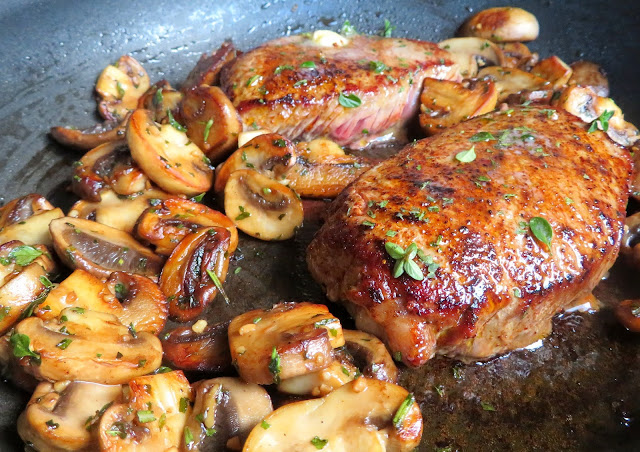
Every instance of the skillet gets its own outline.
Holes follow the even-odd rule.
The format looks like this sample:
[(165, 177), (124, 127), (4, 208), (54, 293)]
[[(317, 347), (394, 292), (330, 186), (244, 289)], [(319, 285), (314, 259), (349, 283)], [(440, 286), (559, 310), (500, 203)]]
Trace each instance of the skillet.
[[(229, 36), (244, 50), (276, 37), (321, 28), (338, 29), (347, 18), (362, 32), (380, 32), (384, 17), (397, 27), (394, 35), (437, 41), (453, 36), (458, 25), (473, 12), (498, 4), (492, 1), (428, 0), (374, 1), (343, 0), (320, 2), (309, 0), (283, 0), (194, 2), (183, 0), (140, 1), (2, 0), (0, 12), (0, 203), (34, 191), (44, 195), (55, 205), (67, 210), (75, 199), (66, 190), (73, 162), (80, 154), (57, 145), (47, 137), (48, 128), (54, 125), (88, 126), (97, 121), (92, 91), (101, 68), (128, 52), (143, 64), (154, 82), (162, 77), (177, 85), (202, 53), (211, 51)], [(425, 428), (420, 450), (429, 451), (449, 447), (453, 450), (640, 450), (640, 339), (618, 325), (607, 307), (625, 298), (640, 297), (636, 274), (618, 263), (595, 292), (605, 307), (594, 315), (570, 314), (556, 320), (553, 334), (537, 350), (521, 350), (485, 363), (466, 365), (438, 357), (419, 370), (404, 371), (400, 383), (414, 392), (422, 407)], [(513, 1), (536, 15), (541, 25), (540, 38), (529, 46), (543, 56), (556, 54), (568, 62), (583, 58), (600, 63), (609, 73), (612, 96), (632, 123), (640, 124), (640, 64), (640, 2), (583, 0), (573, 1)], [(226, 285), (232, 301), (227, 307), (219, 298), (208, 312), (209, 321), (220, 321), (252, 308), (265, 307), (282, 300), (326, 302), (321, 290), (310, 278), (304, 262), (304, 251), (319, 223), (309, 220), (294, 240), (272, 245), (243, 237)], [(14, 424), (30, 395), (0, 381), (0, 451), (23, 450)], [(333, 313), (344, 314), (336, 305), (329, 305)]]

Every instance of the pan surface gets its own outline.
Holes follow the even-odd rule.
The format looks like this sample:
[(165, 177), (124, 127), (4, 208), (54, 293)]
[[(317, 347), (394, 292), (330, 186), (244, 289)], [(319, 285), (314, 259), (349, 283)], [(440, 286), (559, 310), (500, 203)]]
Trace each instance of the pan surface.
[[(55, 125), (89, 126), (96, 121), (93, 87), (100, 70), (123, 54), (131, 54), (143, 64), (153, 81), (165, 78), (178, 85), (202, 53), (213, 50), (226, 38), (232, 38), (240, 49), (246, 50), (271, 38), (323, 28), (337, 29), (348, 18), (360, 32), (379, 33), (386, 17), (395, 27), (394, 35), (437, 41), (453, 36), (457, 27), (472, 13), (497, 4), (491, 1), (428, 0), (374, 1), (345, 0), (317, 2), (310, 0), (213, 1), (161, 0), (151, 1), (75, 0), (28, 1), (2, 0), (0, 6), (0, 203), (34, 191), (44, 195), (54, 204), (66, 210), (75, 199), (66, 191), (71, 172), (71, 163), (81, 155), (57, 145), (47, 137), (48, 128)], [(605, 307), (597, 314), (570, 314), (556, 320), (553, 334), (536, 350), (521, 350), (485, 363), (466, 365), (438, 357), (419, 370), (404, 370), (401, 381), (420, 401), (425, 423), (421, 450), (631, 450), (640, 448), (640, 335), (634, 336), (616, 323), (608, 306), (624, 298), (640, 297), (637, 276), (619, 264), (595, 291)], [(640, 35), (640, 2), (583, 0), (573, 1), (513, 1), (536, 15), (541, 25), (540, 38), (529, 46), (543, 56), (556, 54), (569, 63), (584, 58), (600, 63), (609, 73), (612, 96), (632, 123), (640, 124)], [(304, 251), (319, 223), (309, 220), (294, 240), (278, 244), (259, 242), (243, 236), (225, 285), (232, 301), (228, 306), (219, 298), (207, 313), (209, 321), (220, 321), (252, 308), (265, 307), (282, 300), (327, 302), (318, 286), (311, 280), (304, 262)], [(23, 450), (15, 429), (16, 420), (30, 395), (0, 381), (0, 451)], [(343, 314), (336, 305), (329, 305), (333, 312)]]

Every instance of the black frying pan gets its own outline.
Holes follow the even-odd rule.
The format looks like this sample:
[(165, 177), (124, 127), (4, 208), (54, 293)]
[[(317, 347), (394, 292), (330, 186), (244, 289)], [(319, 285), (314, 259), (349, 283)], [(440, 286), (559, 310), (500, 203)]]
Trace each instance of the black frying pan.
[[(126, 52), (141, 61), (154, 81), (163, 78), (179, 84), (201, 53), (210, 51), (230, 36), (240, 49), (247, 49), (271, 38), (321, 28), (337, 29), (347, 18), (362, 32), (379, 32), (386, 17), (397, 27), (395, 35), (437, 41), (452, 36), (458, 26), (471, 12), (498, 5), (490, 1), (403, 0), (390, 2), (349, 0), (316, 2), (309, 0), (214, 1), (160, 0), (153, 1), (75, 0), (28, 1), (1, 0), (0, 11), (0, 202), (34, 191), (45, 195), (54, 203), (66, 210), (74, 200), (65, 190), (70, 176), (70, 163), (80, 155), (50, 142), (46, 132), (53, 125), (87, 126), (96, 121), (92, 89), (100, 70)], [(448, 359), (436, 358), (421, 369), (404, 372), (401, 383), (415, 393), (423, 409), (425, 430), (420, 451), (449, 446), (454, 450), (640, 450), (640, 337), (623, 331), (606, 308), (594, 315), (569, 315), (557, 320), (553, 335), (537, 350), (515, 352), (483, 364), (462, 366)], [(640, 1), (514, 1), (535, 14), (541, 25), (540, 38), (529, 47), (545, 56), (555, 53), (568, 62), (583, 58), (601, 63), (609, 73), (612, 95), (632, 122), (640, 123), (640, 41), (639, 31)], [(317, 225), (309, 222), (294, 240), (280, 244), (267, 244), (242, 237), (238, 257), (231, 266), (244, 268), (237, 276), (231, 272), (227, 284), (233, 305), (216, 304), (208, 313), (210, 320), (224, 319), (253, 307), (265, 307), (282, 299), (326, 301), (317, 286), (309, 279), (302, 254)], [(0, 383), (0, 450), (22, 450), (14, 425), (29, 396), (7, 383)], [(624, 298), (640, 296), (636, 275), (619, 264), (595, 292), (608, 305)], [(496, 411), (482, 410), (481, 401), (492, 405)], [(443, 397), (433, 387), (442, 385)]]

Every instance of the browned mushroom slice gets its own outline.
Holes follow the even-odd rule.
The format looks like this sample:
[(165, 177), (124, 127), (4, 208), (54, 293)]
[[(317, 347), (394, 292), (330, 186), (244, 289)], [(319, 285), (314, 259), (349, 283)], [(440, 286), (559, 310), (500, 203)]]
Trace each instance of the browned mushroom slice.
[(268, 310), (259, 309), (247, 312), (234, 318), (229, 326), (229, 343), (232, 357), (240, 375), (245, 381), (260, 384), (278, 383), (283, 380), (324, 369), (334, 360), (332, 350), (345, 344), (340, 321), (329, 312), (326, 306), (304, 302), (302, 303), (281, 303)]
[(87, 382), (71, 381), (53, 383), (45, 382), (39, 384), (17, 422), (17, 429), (22, 440), (31, 444), (38, 451), (72, 451), (93, 450), (97, 448), (96, 439), (91, 435), (92, 421), (97, 421), (102, 414), (111, 404), (119, 402), (122, 398), (122, 385), (105, 385)]
[(571, 64), (570, 66), (573, 71), (568, 83), (570, 85), (577, 85), (590, 88), (598, 95), (604, 97), (609, 97), (609, 83), (604, 69), (595, 63), (588, 61), (578, 61)]
[(223, 42), (220, 48), (215, 51), (210, 55), (203, 54), (196, 65), (191, 71), (182, 85), (181, 89), (185, 92), (195, 87), (202, 85), (207, 85), (212, 86), (217, 84), (220, 72), (224, 66), (236, 57), (237, 52), (232, 42), (229, 40)]
[(531, 73), (547, 80), (551, 82), (554, 90), (562, 88), (568, 82), (572, 75), (572, 68), (555, 55), (551, 56), (551, 57), (544, 59), (539, 62), (531, 69)]
[(229, 261), (230, 232), (226, 229), (219, 227), (201, 229), (184, 237), (174, 250), (163, 268), (159, 283), (162, 291), (169, 299), (169, 313), (172, 319), (182, 322), (189, 321), (200, 315), (206, 306), (211, 303), (221, 289), (227, 273)]
[(263, 420), (264, 424), (258, 425), (252, 430), (244, 445), (243, 452), (270, 452), (275, 450), (302, 451), (321, 449), (341, 451), (380, 451), (411, 452), (419, 445), (422, 432), (422, 415), (414, 397), (401, 387), (390, 383), (361, 377), (341, 387), (322, 398), (290, 403), (279, 408)]
[(294, 191), (280, 183), (273, 180), (253, 170), (240, 170), (232, 173), (225, 187), (224, 205), (227, 216), (233, 220), (238, 228), (247, 234), (263, 240), (285, 240), (291, 238), (302, 224), (304, 216), (302, 203)]
[(114, 315), (77, 308), (65, 308), (58, 318), (45, 321), (37, 317), (30, 317), (23, 320), (16, 326), (10, 340), (15, 358), (28, 373), (41, 380), (49, 381), (72, 380), (87, 381), (106, 384), (119, 384), (124, 383), (137, 376), (148, 374), (158, 368), (162, 359), (162, 348), (158, 338), (147, 332), (136, 332), (133, 328), (122, 325)]
[(537, 53), (532, 53), (526, 45), (520, 42), (506, 42), (497, 44), (503, 52), (505, 60), (504, 67), (521, 69), (527, 71), (538, 62), (539, 57)]
[(437, 45), (451, 54), (451, 58), (458, 66), (460, 74), (465, 78), (470, 78), (475, 77), (480, 67), (495, 65), (503, 66), (505, 60), (501, 49), (494, 43), (486, 39), (475, 37), (448, 38)]
[(306, 374), (283, 380), (277, 386), (278, 391), (289, 394), (296, 395), (308, 395), (316, 397), (324, 396), (358, 377), (360, 373), (354, 365), (346, 360), (342, 361), (336, 360), (324, 369)]
[(220, 161), (233, 149), (237, 147), (238, 141), (238, 135), (242, 130), (242, 124), (234, 106), (229, 99), (220, 88), (212, 86), (200, 86), (187, 91), (181, 106), (181, 116), (187, 128), (187, 135), (214, 163)]
[(127, 138), (133, 159), (154, 182), (167, 192), (175, 194), (184, 194), (188, 196), (194, 196), (209, 190), (211, 186), (213, 175), (213, 171), (209, 165), (209, 160), (195, 144), (190, 140), (184, 132), (184, 128), (174, 120), (167, 124), (160, 125), (154, 121), (150, 111), (139, 109), (132, 114), (127, 127)]
[(74, 163), (74, 175), (72, 179), (72, 189), (81, 198), (95, 202), (100, 201), (100, 193), (107, 188), (113, 189), (119, 195), (131, 195), (150, 188), (150, 182), (148, 178), (132, 159), (128, 148), (124, 140), (101, 145), (89, 151), (78, 161)]
[(204, 205), (193, 201), (174, 198), (170, 198), (165, 200), (156, 202), (141, 215), (136, 225), (135, 234), (143, 240), (156, 246), (156, 253), (163, 255), (169, 255), (177, 245), (186, 235), (203, 227), (225, 227), (230, 233), (229, 253), (233, 253), (237, 247), (238, 239), (237, 230), (232, 221), (223, 214)]
[(41, 319), (46, 320), (57, 318), (64, 309), (71, 307), (77, 307), (98, 312), (109, 313), (119, 316), (122, 310), (119, 302), (109, 291), (107, 287), (103, 281), (83, 270), (78, 269), (73, 271), (70, 275), (52, 289), (46, 297), (46, 302), (41, 304), (35, 309), (34, 314)]
[(625, 219), (625, 226), (620, 248), (620, 253), (629, 263), (637, 268), (640, 268), (640, 211), (634, 214), (629, 216)]
[(150, 207), (157, 204), (162, 200), (174, 196), (156, 189), (150, 189), (131, 195), (120, 195), (111, 190), (102, 191), (100, 202), (78, 201), (72, 206), (67, 216), (91, 220), (129, 233), (133, 232), (136, 224), (141, 214)]
[(354, 359), (354, 363), (362, 372), (363, 376), (393, 383), (397, 382), (398, 377), (398, 370), (384, 343), (374, 336), (365, 332), (352, 330), (343, 330), (345, 341), (345, 347)]
[(346, 154), (338, 145), (328, 140), (320, 139), (305, 143), (297, 143), (298, 155), (296, 162), (286, 175), (290, 186), (297, 194), (303, 197), (320, 198), (332, 198), (338, 195), (343, 189), (371, 167), (372, 163), (364, 158)]
[(49, 230), (49, 223), (55, 219), (65, 216), (60, 208), (55, 208), (51, 210), (42, 210), (18, 222), (8, 224), (0, 228), (0, 244), (15, 240), (19, 240), (27, 245), (36, 245), (41, 244), (49, 246), (52, 245), (52, 239)]
[(217, 166), (214, 190), (220, 194), (224, 189), (230, 175), (237, 170), (246, 169), (252, 169), (272, 179), (281, 180), (285, 178), (287, 173), (295, 163), (296, 159), (295, 147), (291, 141), (277, 134), (267, 133), (255, 137), (236, 151), (221, 165)]
[(125, 138), (126, 125), (128, 118), (128, 114), (121, 120), (116, 120), (106, 121), (85, 129), (57, 126), (50, 129), (51, 136), (62, 145), (73, 147), (80, 149), (89, 150), (106, 143), (118, 141)]
[(166, 323), (168, 312), (166, 298), (157, 285), (147, 277), (118, 271), (112, 273), (106, 282), (108, 288), (121, 304), (123, 310), (117, 315), (121, 323), (133, 326), (136, 331), (144, 331), (156, 335), (162, 331)]
[(640, 333), (640, 300), (633, 300), (630, 299), (621, 301), (616, 307), (614, 311), (617, 318), (624, 327), (630, 331), (637, 333)]
[(168, 112), (172, 112), (172, 116), (177, 114), (179, 105), (184, 96), (181, 92), (174, 90), (167, 80), (162, 80), (152, 85), (138, 100), (137, 108), (151, 111), (155, 122), (166, 124), (169, 120)]
[(241, 445), (254, 427), (273, 411), (271, 400), (265, 389), (258, 385), (245, 382), (237, 378), (223, 377), (201, 381), (194, 384), (195, 398), (193, 409), (187, 421), (185, 430), (188, 428), (193, 440), (186, 444), (186, 449), (196, 451), (225, 451), (234, 443)]
[(80, 268), (100, 278), (106, 278), (114, 271), (125, 271), (155, 278), (160, 273), (163, 263), (162, 259), (136, 241), (127, 233), (92, 221), (70, 217), (63, 217), (51, 222), (50, 228), (56, 252), (63, 262), (71, 268)]
[(0, 246), (0, 334), (6, 333), (21, 317), (30, 315), (37, 306), (43, 302), (51, 286), (47, 276), (55, 271), (55, 264), (50, 257), (47, 248), (41, 245), (34, 247), (26, 245), (18, 241), (11, 241)]
[(492, 40), (497, 42), (512, 41), (529, 41), (534, 40), (538, 37), (539, 31), (539, 25), (535, 16), (524, 9), (512, 7), (495, 7), (483, 10), (477, 13), (464, 23), (460, 30), (460, 36), (474, 36)]
[(201, 331), (197, 326), (199, 321), (192, 326), (176, 328), (162, 336), (162, 342), (165, 360), (173, 367), (187, 371), (198, 371), (210, 373), (223, 373), (232, 369), (227, 332), (229, 322), (206, 325)]
[(1, 228), (24, 221), (30, 217), (38, 214), (44, 211), (55, 209), (43, 196), (36, 194), (30, 194), (28, 195), (14, 199), (10, 201), (0, 208), (0, 228)]
[(548, 80), (516, 68), (508, 68), (497, 66), (492, 66), (482, 69), (478, 74), (478, 78), (484, 78), (495, 81), (494, 82), (498, 91), (498, 102), (503, 102), (509, 96), (513, 94), (517, 94), (523, 91), (552, 90), (552, 85)]
[(419, 119), (420, 125), (427, 135), (433, 135), (448, 127), (475, 116), (487, 113), (495, 109), (498, 97), (498, 93), (495, 85), (491, 80), (471, 81), (467, 86), (456, 82), (426, 78), (421, 96), (420, 114)]
[(107, 66), (100, 75), (96, 83), (96, 91), (100, 99), (98, 109), (103, 118), (107, 120), (122, 120), (128, 113), (136, 108), (139, 97), (149, 88), (150, 82), (149, 78), (146, 72), (139, 62), (128, 55), (123, 55), (115, 64)]
[(614, 141), (623, 146), (631, 146), (640, 138), (640, 134), (637, 128), (632, 124), (624, 120), (624, 116), (621, 110), (612, 99), (598, 96), (591, 88), (573, 85), (565, 89), (555, 104), (564, 109), (577, 116), (584, 121), (591, 124), (588, 132), (593, 132), (597, 130), (603, 130)]
[(105, 411), (100, 420), (97, 433), (101, 451), (128, 451), (132, 452), (155, 451), (169, 451), (186, 450), (183, 446), (186, 435), (184, 431), (186, 420), (191, 412), (192, 392), (188, 381), (181, 371), (154, 374), (135, 378), (128, 383), (129, 401), (125, 404), (114, 404)]

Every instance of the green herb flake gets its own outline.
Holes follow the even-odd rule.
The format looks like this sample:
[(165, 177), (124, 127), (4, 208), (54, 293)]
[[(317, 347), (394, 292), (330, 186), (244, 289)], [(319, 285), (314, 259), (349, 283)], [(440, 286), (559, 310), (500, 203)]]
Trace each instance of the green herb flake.
[(129, 332), (130, 334), (134, 339), (137, 338), (137, 332), (133, 324), (134, 323), (130, 323), (128, 327)]
[(409, 393), (400, 406), (396, 412), (393, 418), (393, 423), (396, 429), (400, 429), (410, 409), (415, 402), (415, 398), (413, 394)]
[(158, 88), (154, 96), (153, 102), (155, 106), (158, 106), (162, 105), (163, 101), (163, 88)]
[(240, 214), (236, 216), (235, 221), (240, 221), (247, 218), (251, 216), (251, 213), (245, 210), (246, 209), (242, 206), (238, 206), (239, 210), (240, 210)]
[(121, 99), (124, 97), (125, 93), (126, 92), (124, 87), (119, 80), (116, 83), (116, 87), (118, 94), (118, 98)]
[(71, 344), (72, 340), (73, 339), (66, 338), (68, 339), (64, 339), (57, 344), (56, 343), (56, 347), (61, 349), (64, 350)]
[(59, 424), (54, 422), (52, 419), (48, 419), (45, 424), (50, 429), (57, 429), (59, 426)]
[(497, 139), (489, 132), (478, 132), (471, 137), (470, 136), (469, 141), (474, 142), (483, 142)]
[(231, 302), (229, 298), (224, 290), (221, 282), (218, 277), (212, 270), (208, 269), (206, 269), (207, 274), (214, 283), (214, 284), (220, 293), (221, 293), (227, 304), (230, 304)]
[(588, 133), (592, 133), (600, 128), (602, 131), (607, 132), (609, 127), (609, 121), (615, 112), (611, 110), (605, 110), (599, 117), (592, 122), (588, 130)]
[(481, 406), (484, 411), (496, 411), (496, 408), (490, 403), (481, 401)]
[(125, 439), (127, 436), (126, 428), (124, 424), (121, 422), (117, 422), (112, 425), (110, 429), (106, 431), (106, 434), (110, 436), (117, 436), (121, 439)]
[(30, 339), (27, 335), (14, 332), (10, 337), (10, 343), (12, 347), (12, 351), (14, 356), (18, 358), (29, 357), (33, 360), (32, 361), (38, 365), (40, 364), (41, 360), (40, 353), (33, 351), (29, 348), (30, 344)]
[(152, 410), (138, 410), (136, 413), (139, 422), (142, 423), (147, 423), (152, 422), (156, 420), (156, 418)]
[(311, 61), (306, 61), (300, 64), (301, 69), (302, 68), (309, 68), (313, 69), (317, 67), (316, 66), (315, 62)]
[(394, 31), (396, 27), (391, 25), (390, 21), (388, 19), (384, 19), (384, 27), (383, 31), (382, 36), (387, 37), (391, 37), (392, 35), (393, 29)]
[(169, 124), (177, 130), (181, 132), (186, 132), (187, 130), (188, 129), (176, 121), (171, 111), (171, 109), (167, 109), (166, 111), (169, 122)]
[(213, 124), (213, 119), (209, 119), (206, 124), (205, 126), (203, 140), (204, 138), (204, 142), (207, 142), (210, 132), (211, 128)]
[(309, 82), (305, 79), (301, 79), (293, 84), (293, 87), (296, 88), (300, 86), (307, 85), (308, 83)]
[(285, 70), (293, 70), (295, 69), (294, 66), (290, 65), (281, 65), (277, 67), (276, 68), (274, 71), (274, 75), (278, 75), (279, 74)]
[(464, 163), (468, 163), (472, 162), (476, 159), (475, 146), (473, 146), (468, 150), (462, 151), (457, 153), (455, 157), (457, 161)]
[(551, 226), (547, 220), (541, 217), (532, 217), (529, 222), (529, 227), (534, 236), (543, 243), (549, 247), (553, 236), (553, 231)]
[(162, 413), (162, 414), (159, 419), (158, 424), (158, 428), (161, 429), (165, 426), (166, 422), (166, 413)]
[(338, 100), (340, 105), (346, 108), (355, 108), (361, 105), (362, 103), (361, 99), (357, 95), (352, 93), (350, 94), (346, 94), (343, 92), (341, 92)]
[(321, 450), (328, 444), (328, 440), (326, 439), (322, 439), (317, 436), (311, 439), (311, 443), (317, 450)]
[(341, 30), (341, 34), (346, 37), (347, 37), (358, 34), (357, 30), (355, 28), (350, 22), (351, 21), (347, 20), (343, 23)]
[(193, 435), (189, 427), (185, 427), (184, 430), (184, 437), (185, 445), (188, 446), (190, 446), (192, 442), (193, 444), (194, 439)]
[(189, 405), (189, 399), (186, 397), (181, 397), (179, 403), (179, 411), (182, 413), (186, 413), (187, 409)]
[(271, 425), (266, 421), (264, 420), (262, 420), (260, 425), (261, 425), (262, 428), (266, 430), (270, 428)]
[(278, 385), (280, 382), (281, 364), (281, 360), (279, 355), (275, 346), (274, 346), (272, 350), (271, 356), (268, 368), (273, 377), (273, 382)]
[(434, 389), (440, 397), (444, 397), (445, 393), (445, 389), (443, 385), (434, 385)]
[(381, 61), (369, 61), (369, 69), (375, 73), (379, 74), (392, 69)]
[(262, 78), (261, 77), (260, 75), (255, 75), (251, 77), (250, 77), (246, 83), (246, 87), (248, 87), (254, 85), (256, 81), (257, 81)]
[(26, 266), (30, 264), (37, 258), (43, 254), (43, 252), (31, 246), (27, 245), (21, 245), (12, 249), (8, 255), (8, 258), (19, 266)]

